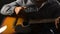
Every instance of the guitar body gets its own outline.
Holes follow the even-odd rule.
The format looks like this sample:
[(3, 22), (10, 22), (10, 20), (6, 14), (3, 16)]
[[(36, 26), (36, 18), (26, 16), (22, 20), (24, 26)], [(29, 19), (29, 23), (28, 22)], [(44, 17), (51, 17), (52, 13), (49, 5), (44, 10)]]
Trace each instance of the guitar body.
[[(15, 17), (6, 17), (3, 21), (2, 25), (0, 26), (2, 26), (6, 25), (7, 27), (7, 29), (3, 32), (1, 33), (4, 34), (11, 34), (15, 33), (14, 27), (13, 26), (16, 19)], [(15, 25), (22, 24), (23, 23), (23, 19), (22, 18), (18, 18), (17, 24)]]

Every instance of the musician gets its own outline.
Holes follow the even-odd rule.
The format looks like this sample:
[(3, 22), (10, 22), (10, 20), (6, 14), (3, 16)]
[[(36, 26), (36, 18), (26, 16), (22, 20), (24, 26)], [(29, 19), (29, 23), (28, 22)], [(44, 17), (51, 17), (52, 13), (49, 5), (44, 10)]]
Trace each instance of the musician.
[[(38, 22), (37, 24), (31, 24), (31, 29), (32, 29), (32, 32), (37, 33), (37, 34), (52, 34), (53, 33), (54, 34), (55, 31), (56, 31), (56, 28), (59, 28), (57, 27), (57, 23), (59, 23), (59, 21), (58, 20), (60, 19), (58, 18), (60, 16), (60, 6), (59, 3), (57, 2), (57, 0), (17, 0), (11, 3), (4, 5), (1, 10), (1, 12), (0, 13), (4, 15), (10, 15), (10, 16), (15, 14), (15, 15), (18, 15), (19, 14), (20, 16), (23, 16), (23, 18), (34, 19), (34, 20), (39, 20), (39, 19), (41, 20), (41, 19), (54, 19), (54, 18), (57, 18), (55, 21), (55, 25), (52, 25), (52, 27), (51, 26), (47, 26), (46, 24), (42, 23), (40, 25)], [(51, 29), (49, 27), (51, 27)], [(27, 7), (29, 7), (27, 8)], [(55, 26), (56, 25), (56, 27)], [(55, 29), (53, 30), (53, 29)], [(32, 7), (31, 6), (32, 6)], [(58, 21), (58, 22), (57, 22)], [(55, 31), (54, 30), (55, 30)]]

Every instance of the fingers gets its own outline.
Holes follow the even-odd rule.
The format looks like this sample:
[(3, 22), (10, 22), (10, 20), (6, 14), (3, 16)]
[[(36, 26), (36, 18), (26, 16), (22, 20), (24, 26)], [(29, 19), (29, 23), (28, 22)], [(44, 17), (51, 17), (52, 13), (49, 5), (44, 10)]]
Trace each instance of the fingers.
[(56, 25), (60, 22), (59, 21), (57, 18), (55, 21), (55, 25), (58, 30), (58, 25)]
[(58, 26), (60, 17), (59, 17), (55, 19), (55, 25), (58, 30)]
[(16, 15), (17, 14), (22, 10), (26, 8), (27, 7), (16, 7), (15, 10)]

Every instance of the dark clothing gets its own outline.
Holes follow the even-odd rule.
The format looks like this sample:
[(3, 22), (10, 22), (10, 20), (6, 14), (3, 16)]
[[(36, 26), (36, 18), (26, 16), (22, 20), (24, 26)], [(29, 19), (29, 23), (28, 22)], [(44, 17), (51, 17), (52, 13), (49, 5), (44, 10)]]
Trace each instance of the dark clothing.
[[(31, 14), (27, 13), (30, 14), (28, 16), (33, 19), (37, 18), (37, 19), (41, 18), (39, 19), (45, 19), (48, 18), (46, 19), (52, 18), (56, 18), (60, 16), (60, 12), (59, 8), (60, 10), (60, 5), (56, 3), (51, 3), (53, 4), (48, 3), (40, 9), (39, 12), (31, 12)], [(56, 33), (54, 34), (59, 34), (56, 32), (56, 28), (54, 24), (55, 23), (51, 23), (47, 24), (49, 23), (45, 24), (41, 23), (43, 24), (35, 24), (31, 25), (32, 28), (34, 32), (37, 32), (41, 34), (49, 34), (50, 33), (51, 34), (50, 28), (51, 29)]]
[(59, 12), (60, 6), (60, 5), (56, 3), (51, 3), (53, 4), (47, 3), (46, 5), (41, 8), (38, 12), (33, 12), (26, 14), (31, 18), (39, 18), (37, 19), (41, 18), (39, 19), (50, 18), (56, 18), (60, 16), (60, 10)]

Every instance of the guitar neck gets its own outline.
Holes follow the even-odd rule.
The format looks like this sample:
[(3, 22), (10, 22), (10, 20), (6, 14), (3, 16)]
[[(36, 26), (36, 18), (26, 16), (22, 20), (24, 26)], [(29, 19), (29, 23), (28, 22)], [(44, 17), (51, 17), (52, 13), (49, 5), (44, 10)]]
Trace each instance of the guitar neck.
[(31, 20), (30, 19), (29, 24), (41, 23), (50, 23), (55, 21), (55, 19), (44, 19), (40, 20)]

